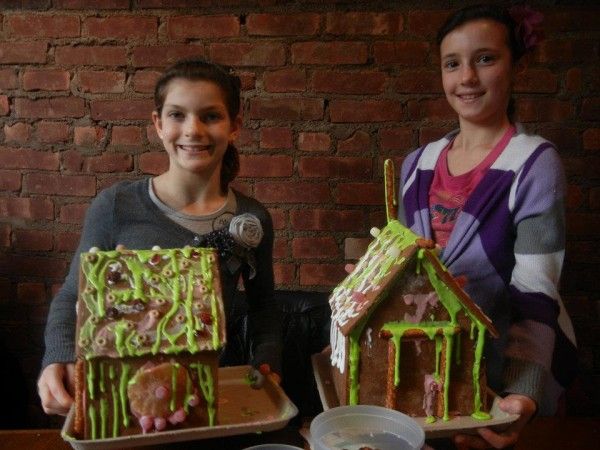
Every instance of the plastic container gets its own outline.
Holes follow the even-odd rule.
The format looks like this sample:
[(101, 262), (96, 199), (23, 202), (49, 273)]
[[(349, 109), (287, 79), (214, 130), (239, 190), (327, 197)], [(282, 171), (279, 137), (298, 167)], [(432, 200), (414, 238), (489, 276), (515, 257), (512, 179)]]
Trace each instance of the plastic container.
[(362, 446), (380, 450), (420, 450), (424, 444), (425, 435), (423, 430), (414, 419), (397, 411), (377, 406), (367, 405), (357, 405), (355, 406), (343, 406), (330, 409), (316, 416), (310, 426), (310, 442), (312, 450), (359, 450)]
[(285, 444), (268, 443), (270, 444), (264, 444), (248, 447), (242, 450), (304, 450), (299, 447), (294, 446)]

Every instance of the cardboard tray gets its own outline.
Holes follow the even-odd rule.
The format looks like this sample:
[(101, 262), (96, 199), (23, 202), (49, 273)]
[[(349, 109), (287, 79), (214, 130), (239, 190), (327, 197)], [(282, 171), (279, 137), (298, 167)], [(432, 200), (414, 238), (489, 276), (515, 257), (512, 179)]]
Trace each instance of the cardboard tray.
[(296, 407), (288, 398), (281, 387), (267, 378), (261, 389), (253, 389), (247, 383), (245, 378), (251, 366), (221, 367), (219, 371), (218, 389), (219, 395), (217, 420), (218, 426), (193, 428), (94, 440), (80, 440), (73, 438), (72, 428), (74, 411), (71, 409), (62, 429), (62, 436), (75, 450), (91, 450), (118, 449), (137, 446), (151, 446), (160, 444), (229, 436), (251, 433), (277, 430), (285, 427), (291, 418), (297, 415), (298, 411)]
[[(451, 436), (457, 433), (472, 434), (476, 434), (476, 428), (488, 427), (500, 432), (510, 424), (518, 419), (519, 415), (506, 413), (499, 408), (498, 403), (499, 397), (494, 396), (494, 400), (490, 411), (491, 419), (487, 420), (476, 420), (468, 416), (453, 417), (450, 421), (437, 420), (435, 423), (426, 423), (426, 417), (413, 417), (424, 430), (427, 439), (447, 437)], [(319, 394), (324, 411), (340, 405), (335, 389), (331, 372), (331, 367), (328, 353), (320, 353), (312, 355), (312, 362), (313, 370)]]

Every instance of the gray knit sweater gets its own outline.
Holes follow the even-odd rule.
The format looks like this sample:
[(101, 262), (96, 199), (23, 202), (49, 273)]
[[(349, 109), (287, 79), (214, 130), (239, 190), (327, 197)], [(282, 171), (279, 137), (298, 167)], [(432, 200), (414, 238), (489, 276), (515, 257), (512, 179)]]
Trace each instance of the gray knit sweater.
[[(132, 249), (148, 249), (156, 245), (164, 249), (198, 245), (202, 238), (166, 217), (151, 199), (148, 192), (148, 178), (139, 180), (121, 182), (99, 193), (88, 209), (79, 245), (71, 263), (70, 269), (63, 285), (51, 304), (45, 331), (45, 353), (42, 363), (42, 369), (54, 362), (73, 362), (75, 358), (75, 331), (76, 317), (75, 306), (77, 298), (79, 273), (79, 255), (94, 246), (104, 250), (114, 249), (118, 243)], [(262, 224), (264, 235), (260, 244), (255, 250), (256, 264), (256, 276), (250, 279), (248, 266), (244, 264), (232, 270), (225, 262), (221, 262), (221, 274), (228, 333), (239, 333), (232, 327), (247, 310), (251, 361), (234, 360), (231, 355), (240, 353), (238, 349), (226, 348), (221, 357), (221, 365), (250, 363), (256, 367), (263, 363), (268, 363), (274, 371), (281, 373), (281, 332), (279, 314), (273, 299), (273, 269), (272, 262), (273, 228), (269, 212), (257, 201), (235, 191), (237, 206), (236, 214), (250, 213), (256, 216)], [(247, 304), (243, 304), (236, 292), (240, 275), (244, 282)], [(228, 348), (241, 341), (228, 334)]]

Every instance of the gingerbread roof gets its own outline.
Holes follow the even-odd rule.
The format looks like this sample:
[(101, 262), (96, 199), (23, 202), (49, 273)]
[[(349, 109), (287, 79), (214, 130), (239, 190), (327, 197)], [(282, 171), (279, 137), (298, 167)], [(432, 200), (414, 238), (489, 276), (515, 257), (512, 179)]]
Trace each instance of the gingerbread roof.
[(390, 220), (386, 226), (378, 233), (356, 265), (354, 269), (334, 290), (329, 300), (332, 311), (332, 318), (344, 335), (348, 335), (386, 296), (385, 294), (392, 285), (394, 280), (403, 272), (412, 258), (421, 258), (433, 272), (428, 274), (436, 277), (449, 288), (468, 315), (479, 321), (496, 337), (497, 333), (490, 320), (462, 289), (441, 263), (432, 249), (432, 242), (422, 239), (396, 220)]
[(208, 350), (217, 350), (225, 344), (225, 323), (219, 273), (216, 252), (212, 249), (187, 247), (182, 249), (172, 249), (93, 251), (81, 254), (77, 333), (77, 355), (82, 358), (140, 356), (150, 354), (175, 354), (184, 351), (191, 353)]

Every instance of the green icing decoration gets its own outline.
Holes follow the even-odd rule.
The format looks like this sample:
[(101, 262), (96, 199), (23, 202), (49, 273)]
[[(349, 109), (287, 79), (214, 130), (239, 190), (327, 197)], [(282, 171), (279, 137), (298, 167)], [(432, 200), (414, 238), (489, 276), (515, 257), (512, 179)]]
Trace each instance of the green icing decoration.
[(350, 347), (349, 352), (349, 365), (350, 369), (349, 378), (350, 389), (349, 396), (349, 405), (357, 405), (359, 398), (359, 373), (358, 369), (360, 357), (360, 351), (359, 338), (363, 327), (356, 327), (360, 331), (349, 336)]
[(108, 406), (107, 401), (105, 398), (101, 398), (103, 399), (100, 399), (100, 406), (101, 428), (101, 438), (106, 438), (107, 436), (107, 412)]
[(94, 386), (94, 380), (95, 376), (94, 371), (94, 364), (92, 361), (88, 361), (87, 379), (87, 383), (89, 396), (91, 400), (94, 400), (95, 395)]
[[(113, 403), (112, 411), (113, 409), (113, 425), (112, 436), (116, 438), (119, 434), (119, 398), (116, 386), (114, 383), (111, 383), (111, 391)], [(113, 368), (111, 365), (111, 369)]]
[(483, 353), (485, 337), (485, 328), (483, 324), (477, 322), (477, 338), (475, 350), (475, 358), (473, 368), (473, 386), (475, 394), (474, 397), (474, 411), (472, 415), (473, 418), (479, 420), (487, 420), (491, 418), (489, 414), (481, 410), (482, 406), (481, 397), (480, 381), (479, 383), (480, 375), (481, 361)]
[(90, 404), (88, 408), (88, 414), (90, 426), (91, 429), (90, 432), (91, 439), (93, 440), (97, 438), (97, 422), (96, 411), (93, 405), (94, 404)]
[(104, 364), (105, 363), (101, 362), (99, 364), (99, 388), (101, 393), (104, 393), (105, 391), (105, 385), (104, 381), (105, 377), (104, 368)]
[(176, 404), (177, 384), (177, 376), (178, 370), (180, 366), (178, 363), (173, 363), (171, 366), (171, 374), (172, 378), (171, 383), (172, 384), (170, 404), (170, 409), (171, 411), (175, 411)]
[(190, 368), (195, 368), (197, 371), (199, 385), (207, 404), (207, 410), (209, 417), (209, 425), (212, 426), (215, 424), (215, 418), (216, 412), (215, 405), (214, 386), (214, 382), (211, 371), (210, 366), (205, 365), (198, 363), (190, 364)]
[(129, 381), (128, 377), (129, 375), (130, 367), (128, 364), (121, 362), (121, 374), (119, 384), (119, 395), (122, 413), (123, 419), (123, 426), (127, 428), (129, 425), (129, 416), (127, 412), (127, 403), (128, 405), (127, 396), (127, 386)]
[(427, 416), (425, 420), (425, 423), (430, 424), (436, 422), (436, 417), (434, 416)]

